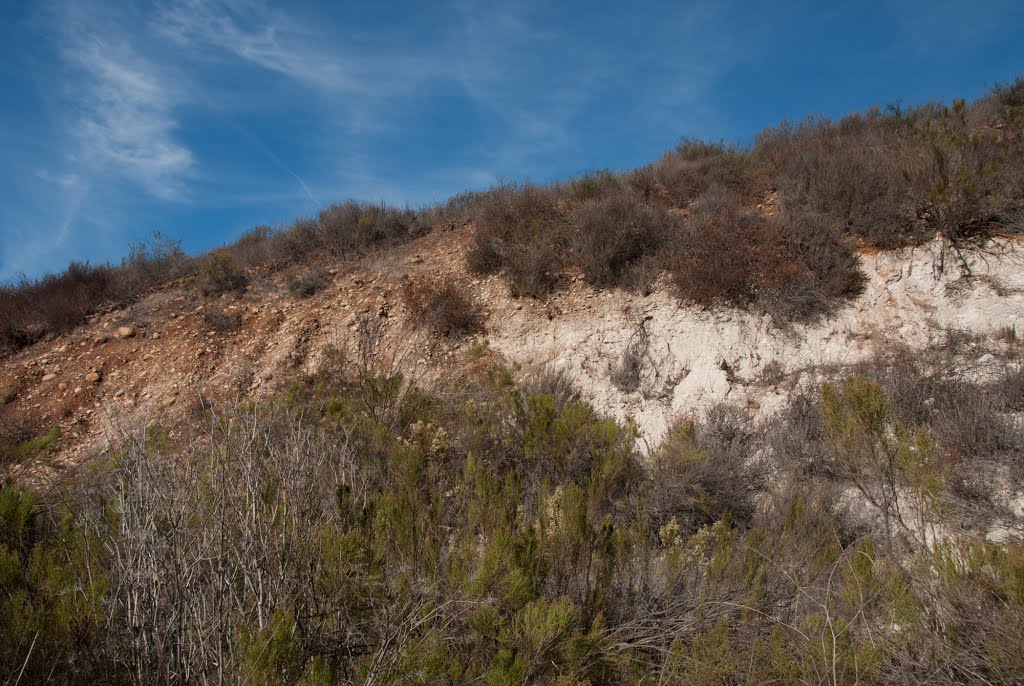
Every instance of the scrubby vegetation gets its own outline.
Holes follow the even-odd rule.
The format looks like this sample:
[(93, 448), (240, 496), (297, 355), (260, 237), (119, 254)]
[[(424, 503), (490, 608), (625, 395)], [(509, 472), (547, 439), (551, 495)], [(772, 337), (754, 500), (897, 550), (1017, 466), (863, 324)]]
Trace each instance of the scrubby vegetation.
[[(466, 258), (472, 272), (504, 275), (514, 295), (544, 298), (567, 282), (567, 270), (577, 270), (595, 287), (624, 287), (648, 294), (664, 272), (681, 300), (698, 305), (744, 307), (769, 313), (781, 321), (816, 319), (859, 292), (862, 280), (854, 250), (856, 246), (901, 247), (941, 235), (955, 267), (968, 269), (961, 250), (999, 233), (1019, 233), (1024, 223), (1024, 78), (1010, 84), (1000, 84), (977, 102), (876, 108), (835, 121), (818, 119), (766, 129), (747, 147), (687, 139), (648, 166), (622, 174), (602, 171), (550, 186), (503, 183), (488, 191), (464, 193), (436, 206), (402, 209), (347, 200), (281, 228), (256, 227), (234, 243), (196, 259), (186, 257), (175, 244), (157, 240), (156, 247), (136, 246), (119, 267), (73, 264), (63, 273), (0, 287), (0, 351), (7, 353), (77, 325), (100, 307), (128, 303), (152, 286), (189, 274), (202, 294), (213, 295), (245, 289), (248, 272), (297, 268), (315, 275), (321, 262), (358, 258), (436, 230), (473, 224), (474, 238)], [(289, 282), (296, 297), (306, 297), (321, 287), (318, 279), (307, 276)]]
[(36, 280), (25, 278), (13, 285), (0, 285), (0, 353), (5, 354), (31, 344), (49, 335), (65, 332), (81, 324), (98, 308), (129, 303), (151, 288), (188, 273), (193, 269), (193, 260), (182, 251), (179, 244), (156, 233), (151, 244), (140, 243), (131, 246), (130, 254), (116, 267), (107, 265), (93, 266), (75, 261), (61, 274), (45, 276)]
[(703, 306), (720, 305), (748, 307), (771, 313), (781, 320), (817, 318), (860, 290), (862, 279), (853, 250), (858, 245), (888, 248), (907, 246), (940, 234), (959, 268), (968, 269), (960, 250), (1000, 232), (1019, 232), (1024, 225), (1024, 111), (1018, 103), (1022, 80), (971, 104), (956, 100), (951, 107), (933, 104), (905, 110), (897, 106), (851, 115), (837, 122), (815, 119), (765, 130), (748, 149), (687, 139), (652, 165), (619, 176), (603, 172), (549, 188), (503, 186), (480, 197), (470, 267), (481, 273), (504, 271), (515, 293), (541, 297), (558, 287), (564, 268), (574, 264), (592, 285), (623, 285), (643, 290), (651, 275), (667, 271), (680, 299)]
[(300, 276), (291, 278), (288, 283), (288, 289), (291, 294), (298, 298), (308, 298), (325, 289), (330, 284), (330, 274), (322, 270), (314, 270)]
[(409, 311), (415, 326), (423, 327), (433, 333), (453, 338), (462, 337), (482, 330), (483, 318), (480, 305), (476, 302), (464, 284), (448, 279), (423, 277), (410, 280), (403, 285), (401, 292), (402, 300)]
[[(155, 425), (128, 440), (116, 453), (43, 496), (12, 486), (0, 492), (0, 674), (7, 683), (466, 684), (1018, 683), (1024, 675), (1024, 552), (1018, 544), (996, 544), (977, 534), (996, 513), (977, 481), (1011, 464), (1018, 475), (1024, 451), (1021, 427), (1002, 417), (1015, 396), (1010, 384), (973, 382), (943, 373), (938, 362), (896, 353), (795, 397), (789, 409), (766, 426), (753, 423), (740, 411), (721, 406), (699, 421), (682, 421), (650, 456), (637, 454), (633, 427), (600, 418), (557, 373), (542, 370), (522, 382), (480, 350), (467, 378), (428, 390), (408, 381), (375, 347), (371, 330), (355, 358), (327, 350), (322, 373), (295, 381), (285, 395), (269, 403), (209, 412), (186, 441)], [(964, 452), (960, 433), (1001, 431), (1002, 440)]]
[[(484, 342), (470, 346), (461, 376), (420, 386), (380, 349), (385, 317), (363, 317), (354, 350), (325, 349), (318, 373), (295, 379), (280, 396), (233, 408), (197, 407), (186, 435), (153, 424), (40, 493), (13, 483), (0, 487), (0, 679), (3, 683), (132, 684), (697, 684), (1019, 684), (1024, 678), (1024, 560), (1020, 518), (1006, 509), (1005, 492), (1019, 490), (1024, 478), (1024, 382), (1017, 329), (1006, 325), (985, 373), (960, 373), (978, 341), (951, 330), (925, 354), (896, 349), (810, 385), (776, 361), (766, 364), (758, 382), (795, 384), (786, 406), (762, 424), (729, 405), (678, 422), (660, 445), (641, 455), (634, 424), (607, 420), (582, 400), (566, 376), (547, 367), (525, 376), (496, 362)], [(247, 289), (257, 271), (282, 270), (292, 297), (311, 297), (331, 281), (324, 261), (363, 257), (442, 227), (473, 225), (467, 264), (478, 274), (501, 274), (517, 296), (545, 298), (577, 275), (593, 286), (650, 292), (661, 278), (685, 303), (752, 308), (785, 321), (820, 318), (863, 286), (854, 248), (907, 246), (940, 234), (954, 268), (967, 269), (960, 252), (995, 235), (1024, 229), (1024, 80), (971, 103), (874, 110), (835, 122), (815, 120), (765, 131), (749, 149), (688, 139), (648, 167), (626, 173), (598, 172), (554, 185), (506, 184), (416, 211), (347, 201), (279, 230), (259, 226), (231, 245), (191, 259), (172, 241), (137, 247), (119, 267), (72, 264), (65, 273), (0, 289), (0, 346), (6, 353), (77, 325), (100, 307), (129, 303), (150, 288), (177, 278), (210, 299)], [(401, 297), (413, 323), (438, 336), (462, 337), (482, 330), (481, 310), (458, 280), (419, 277), (406, 282)], [(652, 365), (645, 319), (639, 322), (609, 375), (621, 391), (645, 393)], [(36, 461), (62, 439), (59, 426), (16, 436), (1, 425), (0, 464)], [(243, 326), (238, 312), (213, 300), (203, 303), (203, 326), (228, 336)], [(19, 386), (0, 391), (0, 405), (18, 396)]]

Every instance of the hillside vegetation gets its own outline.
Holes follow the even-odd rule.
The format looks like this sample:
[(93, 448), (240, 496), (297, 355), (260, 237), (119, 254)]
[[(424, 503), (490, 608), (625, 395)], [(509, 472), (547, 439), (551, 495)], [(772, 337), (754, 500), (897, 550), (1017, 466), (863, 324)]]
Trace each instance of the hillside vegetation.
[(756, 308), (785, 321), (818, 318), (859, 292), (863, 280), (853, 251), (856, 246), (889, 248), (914, 244), (938, 234), (947, 239), (953, 268), (965, 266), (957, 252), (996, 233), (1018, 233), (1024, 224), (1024, 78), (968, 104), (875, 108), (834, 122), (820, 118), (766, 129), (749, 148), (686, 139), (649, 166), (625, 173), (598, 172), (553, 185), (503, 184), (487, 191), (462, 194), (440, 204), (412, 210), (346, 200), (283, 228), (256, 227), (232, 244), (197, 257), (186, 256), (175, 242), (158, 237), (152, 245), (137, 244), (119, 266), (72, 263), (65, 272), (0, 287), (0, 352), (9, 353), (42, 338), (74, 328), (101, 307), (129, 303), (154, 286), (185, 276), (206, 296), (245, 288), (247, 279), (262, 271), (358, 258), (443, 228), (473, 224), (477, 235), (466, 260), (474, 273), (502, 273), (514, 294), (542, 298), (562, 285), (569, 269), (577, 269), (591, 285), (649, 291), (660, 274), (667, 273), (681, 301), (704, 306), (719, 305)]
[(44, 496), (13, 486), (0, 493), (0, 672), (7, 683), (460, 684), (1014, 684), (1024, 676), (1024, 548), (971, 535), (992, 514), (991, 464), (1007, 466), (1020, 480), (1024, 432), (1000, 413), (1022, 407), (1020, 374), (992, 386), (922, 369), (911, 355), (884, 357), (809, 394), (797, 394), (783, 414), (761, 425), (723, 406), (700, 421), (682, 421), (652, 456), (640, 458), (631, 426), (603, 419), (573, 394), (569, 380), (547, 372), (514, 382), (514, 372), (482, 354), (461, 382), (426, 392), (369, 349), (359, 360), (331, 350), (320, 374), (298, 379), (275, 401), (197, 416), (192, 435), (174, 440), (166, 427), (152, 425), (117, 452)]
[[(1015, 308), (1024, 289), (992, 274), (941, 282), (929, 268), (969, 273), (994, 238), (1024, 230), (1024, 79), (971, 103), (874, 110), (835, 122), (815, 120), (764, 131), (749, 149), (687, 140), (648, 167), (621, 174), (599, 172), (549, 186), (506, 184), (416, 211), (347, 201), (283, 228), (256, 228), (231, 245), (194, 257), (160, 236), (115, 266), (71, 265), (66, 272), (0, 289), (4, 361), (0, 421), (0, 684), (459, 684), (568, 686), (798, 684), (1024, 684), (1024, 353)], [(915, 347), (849, 320), (833, 343), (845, 352), (860, 335), (872, 341), (839, 361), (769, 357), (740, 368), (746, 347), (727, 358), (705, 350), (737, 307), (758, 313), (732, 328), (794, 338), (782, 351), (817, 345), (786, 324), (823, 320), (867, 287), (890, 297), (911, 270), (862, 272), (858, 252), (921, 244), (941, 237), (937, 260), (913, 271), (956, 297), (983, 282), (991, 308), (970, 331), (907, 318), (929, 336)], [(562, 368), (512, 365), (496, 347), (497, 319), (517, 317), (522, 326), (571, 318), (550, 305), (574, 287), (586, 316), (573, 326), (607, 354), (585, 361), (636, 403), (662, 392), (675, 420), (663, 441), (644, 441), (635, 414), (616, 420)], [(674, 343), (719, 373), (727, 401), (699, 410), (671, 395), (686, 374), (650, 352)], [(651, 340), (656, 315), (640, 310), (613, 317), (625, 299), (597, 289), (627, 289), (630, 300), (713, 309), (693, 338)], [(343, 280), (344, 261), (381, 256), (404, 244), (392, 264)], [(111, 313), (47, 344), (101, 309), (136, 301), (149, 305), (130, 315)], [(29, 469), (74, 439), (81, 458)], [(760, 414), (738, 387), (758, 388), (778, 403)], [(530, 329), (504, 331), (530, 357)], [(894, 317), (871, 320), (878, 328), (908, 326)], [(674, 330), (691, 332), (695, 319), (678, 319)], [(933, 314), (945, 300), (916, 303)], [(102, 413), (112, 429), (100, 443)]]

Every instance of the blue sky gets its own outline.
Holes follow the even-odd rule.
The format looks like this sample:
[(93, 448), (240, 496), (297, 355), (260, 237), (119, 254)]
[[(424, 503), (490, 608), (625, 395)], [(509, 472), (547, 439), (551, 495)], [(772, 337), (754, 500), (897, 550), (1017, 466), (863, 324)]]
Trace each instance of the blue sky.
[(910, 0), (831, 2), (698, 0), (694, 2), (348, 2), (266, 2), (259, 0), (173, 0), (120, 2), (0, 0), (0, 281), (60, 269), (70, 260), (118, 261), (129, 245), (158, 230), (196, 252), (223, 243), (257, 224), (279, 225), (346, 197), (419, 205), (504, 179), (546, 181), (600, 168), (627, 169), (650, 161), (684, 135), (745, 142), (765, 126), (811, 114), (837, 116), (875, 104), (978, 97), (993, 84), (1024, 74), (1024, 4), (1020, 0), (961, 2)]

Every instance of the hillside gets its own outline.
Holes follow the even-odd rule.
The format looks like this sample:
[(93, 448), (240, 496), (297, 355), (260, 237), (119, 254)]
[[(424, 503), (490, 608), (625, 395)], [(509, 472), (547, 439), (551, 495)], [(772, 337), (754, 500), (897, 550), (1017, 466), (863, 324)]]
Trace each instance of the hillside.
[[(1006, 339), (1024, 326), (1024, 248), (1017, 237), (994, 240), (985, 251), (970, 254), (971, 278), (957, 271), (940, 272), (941, 245), (938, 241), (895, 251), (862, 250), (859, 259), (867, 278), (862, 294), (825, 321), (779, 327), (768, 314), (680, 306), (664, 286), (647, 295), (594, 289), (577, 274), (570, 286), (543, 301), (512, 297), (501, 278), (467, 275), (463, 255), (473, 233), (467, 228), (428, 235), (342, 272), (335, 268), (322, 289), (306, 298), (290, 293), (282, 276), (254, 284), (246, 291), (207, 299), (180, 283), (162, 287), (131, 305), (96, 316), (81, 328), (2, 360), (6, 420), (31, 438), (59, 427), (61, 438), (49, 447), (45, 459), (26, 461), (13, 469), (45, 474), (118, 444), (123, 433), (155, 420), (175, 427), (204, 405), (228, 406), (281, 395), (296, 378), (316, 373), (327, 345), (355, 352), (363, 317), (380, 321), (385, 345), (407, 373), (428, 378), (454, 374), (482, 347), (525, 372), (552, 369), (566, 374), (596, 410), (619, 421), (635, 419), (645, 446), (656, 446), (679, 416), (697, 416), (722, 401), (759, 416), (778, 411), (795, 387), (810, 387), (900, 347), (926, 352), (944, 346), (951, 335), (971, 342), (952, 370), (982, 380), (1017, 364), (1015, 346)], [(456, 283), (481, 312), (480, 330), (458, 340), (419, 328), (402, 289), (426, 277)]]
[(687, 140), (648, 167), (621, 174), (598, 172), (550, 186), (506, 184), (417, 211), (346, 201), (281, 229), (258, 227), (228, 246), (191, 258), (168, 240), (136, 247), (121, 265), (73, 265), (64, 273), (2, 287), (0, 327), (0, 678), (7, 683), (486, 683), (490, 684), (1023, 683), (1024, 665), (1024, 80), (974, 102), (877, 111), (767, 130), (750, 149)]

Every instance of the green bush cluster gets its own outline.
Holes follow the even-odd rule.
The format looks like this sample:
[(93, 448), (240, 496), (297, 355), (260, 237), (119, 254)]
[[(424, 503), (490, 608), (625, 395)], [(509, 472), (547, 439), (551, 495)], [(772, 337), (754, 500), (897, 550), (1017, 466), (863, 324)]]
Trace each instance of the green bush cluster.
[(196, 276), (199, 290), (206, 296), (214, 296), (232, 292), (240, 293), (245, 291), (248, 284), (248, 278), (229, 250), (219, 249), (209, 253), (200, 260)]
[[(1024, 557), (1019, 546), (945, 534), (919, 539), (910, 512), (933, 528), (941, 509), (915, 506), (944, 499), (940, 444), (900, 428), (882, 387), (858, 376), (825, 387), (816, 402), (822, 456), (836, 471), (826, 482), (798, 471), (767, 485), (763, 465), (784, 443), (766, 441), (740, 414), (719, 409), (700, 422), (684, 423), (647, 459), (637, 454), (635, 428), (602, 418), (571, 394), (539, 392), (560, 386), (546, 377), (519, 388), (508, 370), (484, 366), (455, 388), (425, 392), (398, 374), (333, 355), (325, 374), (303, 379), (279, 402), (210, 416), (203, 440), (185, 444), (156, 429), (132, 442), (109, 463), (45, 498), (11, 487), (0, 493), (0, 672), (10, 682), (331, 684), (344, 683), (632, 684), (835, 683), (1014, 683), (1024, 675)], [(826, 485), (836, 480), (860, 486), (892, 527), (861, 529)]]

